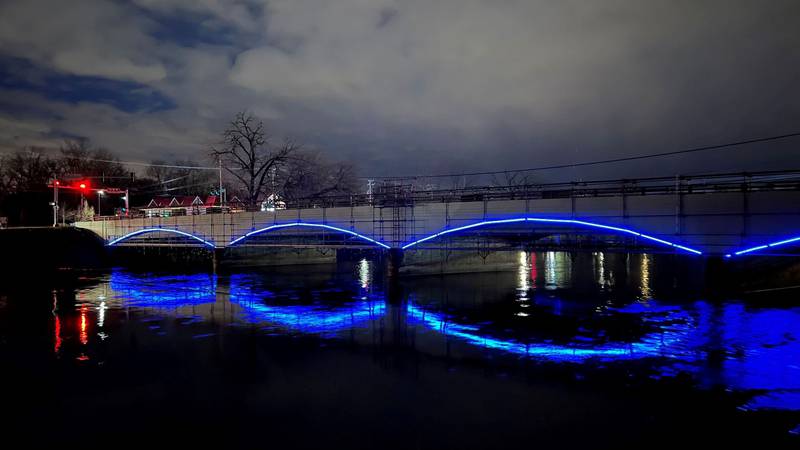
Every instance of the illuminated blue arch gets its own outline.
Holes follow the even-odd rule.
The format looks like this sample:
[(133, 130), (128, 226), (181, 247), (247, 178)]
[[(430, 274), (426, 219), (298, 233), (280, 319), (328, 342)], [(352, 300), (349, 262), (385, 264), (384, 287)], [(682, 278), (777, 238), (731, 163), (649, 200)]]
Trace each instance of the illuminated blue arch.
[(587, 221), (568, 219), (559, 219), (528, 217), (494, 220), (487, 220), (459, 227), (446, 229), (418, 240), (403, 245), (401, 249), (407, 249), (422, 243), (436, 238), (445, 235), (475, 228), (494, 225), (513, 223), (530, 222), (568, 225), (607, 230), (621, 234), (639, 237), (659, 244), (665, 246), (674, 248), (689, 253), (697, 255), (702, 255), (701, 251), (661, 239), (626, 228), (616, 227)]
[(121, 242), (142, 234), (161, 232), (171, 233), (191, 238), (211, 248), (216, 248), (215, 244), (195, 235), (180, 230), (167, 228), (145, 228), (132, 232), (108, 242), (106, 246), (113, 246)]
[(757, 251), (765, 249), (778, 247), (793, 243), (797, 243), (800, 244), (800, 236), (795, 237), (774, 242), (751, 247), (742, 249), (725, 255), (726, 258), (730, 258), (734, 256), (738, 256), (743, 255)]
[(295, 222), (291, 223), (279, 224), (269, 226), (252, 231), (231, 241), (228, 245), (232, 246), (244, 240), (256, 235), (280, 229), (292, 227), (305, 227), (326, 229), (347, 234), (376, 245), (386, 249), (390, 249), (389, 245), (353, 231), (338, 227), (324, 224), (300, 222)]

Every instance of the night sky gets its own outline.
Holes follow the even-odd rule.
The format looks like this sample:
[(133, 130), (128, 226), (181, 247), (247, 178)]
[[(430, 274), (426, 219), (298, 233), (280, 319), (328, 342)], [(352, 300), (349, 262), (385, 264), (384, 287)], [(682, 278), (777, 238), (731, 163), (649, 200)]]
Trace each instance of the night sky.
[[(317, 0), (144, 0), (122, 1), (78, 0), (0, 0), (0, 153), (31, 145), (57, 147), (65, 137), (85, 137), (116, 152), (123, 160), (188, 159), (205, 162), (209, 147), (236, 111), (246, 109), (264, 118), (275, 137), (289, 136), (336, 159), (356, 162), (364, 175), (435, 173), (528, 167), (661, 152), (800, 131), (800, 1), (778, 1), (643, 1)], [(800, 138), (718, 152), (537, 174), (541, 178), (623, 177), (713, 171), (779, 169), (800, 166)]]

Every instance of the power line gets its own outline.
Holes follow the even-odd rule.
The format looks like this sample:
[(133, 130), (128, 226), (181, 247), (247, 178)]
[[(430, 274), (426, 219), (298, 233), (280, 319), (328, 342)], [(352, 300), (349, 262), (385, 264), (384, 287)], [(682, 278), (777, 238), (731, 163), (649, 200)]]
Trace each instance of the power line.
[(125, 161), (109, 160), (93, 158), (79, 158), (77, 159), (99, 162), (111, 163), (115, 163), (125, 165), (131, 165), (153, 167), (183, 169), (210, 170), (218, 171), (219, 167), (195, 166), (181, 165), (159, 164), (139, 162), (129, 161)]
[(160, 187), (166, 187), (166, 184), (170, 183), (186, 178), (190, 177), (192, 175), (185, 175), (179, 177), (173, 178), (169, 180), (161, 181), (150, 185), (137, 188), (138, 189), (146, 189)]
[[(63, 154), (62, 157), (69, 159), (74, 159), (84, 161), (88, 161), (108, 163), (126, 165), (130, 165), (148, 167), (173, 168), (178, 169), (213, 170), (218, 171), (220, 167), (196, 166), (172, 164), (164, 164), (148, 163), (136, 161), (125, 161), (95, 158), (84, 156), (76, 156)], [(48, 149), (46, 150), (59, 150), (57, 149)]]
[(138, 195), (151, 194), (155, 194), (169, 192), (184, 189), (195, 187), (204, 186), (209, 186), (209, 183), (198, 183), (186, 185), (170, 187), (162, 189), (143, 188), (141, 189), (133, 188), (129, 190), (134, 193)]
[(628, 161), (668, 156), (721, 149), (755, 143), (766, 142), (800, 136), (800, 132), (786, 134), (708, 146), (658, 153), (584, 162), (552, 165), (521, 169), (501, 170), (477, 172), (424, 175), (402, 176), (378, 176), (369, 178), (388, 179), (438, 178), (453, 177), (490, 175), (538, 171), (606, 164)]

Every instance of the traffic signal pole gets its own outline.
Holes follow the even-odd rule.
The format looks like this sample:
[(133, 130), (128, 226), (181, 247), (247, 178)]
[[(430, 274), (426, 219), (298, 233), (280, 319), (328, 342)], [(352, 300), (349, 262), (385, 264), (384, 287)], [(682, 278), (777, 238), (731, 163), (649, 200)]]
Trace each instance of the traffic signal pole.
[(58, 223), (58, 188), (59, 182), (56, 180), (54, 180), (53, 185), (53, 227), (57, 227)]
[(97, 193), (98, 199), (98, 205), (97, 216), (100, 216), (101, 200), (101, 196), (108, 194), (124, 194), (123, 199), (125, 203), (125, 216), (129, 216), (130, 193), (128, 188), (124, 189), (118, 188), (92, 188), (87, 181), (82, 181), (78, 184), (66, 185), (61, 185), (60, 180), (53, 180), (52, 184), (47, 187), (53, 187), (53, 225), (55, 228), (58, 224), (58, 210), (62, 209), (62, 225), (65, 219), (63, 206), (58, 206), (59, 193), (59, 189), (75, 190), (80, 192), (79, 216), (82, 219), (85, 212), (84, 207), (87, 198), (86, 194), (93, 191)]

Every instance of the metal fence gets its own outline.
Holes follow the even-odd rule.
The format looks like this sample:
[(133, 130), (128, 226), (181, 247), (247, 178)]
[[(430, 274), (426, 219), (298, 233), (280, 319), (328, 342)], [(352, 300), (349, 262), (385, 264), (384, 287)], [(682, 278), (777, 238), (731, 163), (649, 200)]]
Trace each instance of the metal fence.
[[(294, 199), (285, 199), (286, 209), (323, 208), (363, 206), (371, 206), (379, 208), (394, 208), (418, 204), (480, 201), (493, 200), (544, 199), (692, 194), (732, 192), (800, 191), (800, 169), (793, 170), (683, 175), (664, 177), (580, 181), (511, 185), (490, 185), (445, 189), (430, 189), (401, 181), (388, 181), (375, 186), (372, 194), (354, 194)], [(260, 210), (242, 205), (227, 205), (203, 212), (207, 214), (232, 213)], [(114, 220), (144, 216), (142, 212), (134, 208), (129, 216), (99, 216), (94, 220)]]

